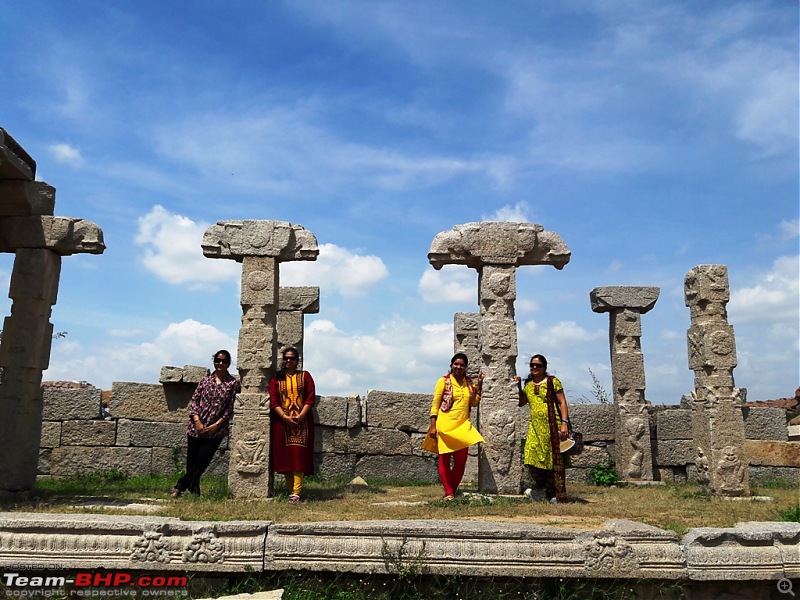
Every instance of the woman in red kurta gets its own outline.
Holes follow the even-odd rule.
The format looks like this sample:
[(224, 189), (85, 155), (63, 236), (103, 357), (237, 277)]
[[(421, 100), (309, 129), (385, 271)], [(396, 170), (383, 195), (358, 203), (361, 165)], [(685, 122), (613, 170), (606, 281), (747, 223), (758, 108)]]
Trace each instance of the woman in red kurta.
[(315, 400), (315, 385), (310, 373), (298, 369), (299, 352), (290, 346), (283, 351), (283, 368), (270, 380), (269, 389), (271, 412), (271, 426), (272, 472), (284, 474), (290, 503), (295, 504), (299, 503), (302, 490), (304, 475), (313, 475), (314, 423), (311, 409)]

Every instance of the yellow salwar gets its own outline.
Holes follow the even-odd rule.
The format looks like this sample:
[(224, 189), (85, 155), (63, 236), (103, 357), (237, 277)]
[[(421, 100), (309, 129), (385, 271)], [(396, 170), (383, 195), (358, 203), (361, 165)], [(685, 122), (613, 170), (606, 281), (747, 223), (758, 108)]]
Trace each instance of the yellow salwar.
[[(548, 412), (546, 399), (547, 395), (547, 378), (538, 384), (528, 381), (523, 390), (527, 398), (530, 409), (530, 419), (524, 451), (524, 464), (542, 469), (553, 470), (553, 453), (550, 438), (550, 429), (548, 421)], [(553, 389), (555, 394), (564, 388), (558, 378), (553, 377)], [(556, 407), (555, 416), (557, 423), (557, 428), (560, 428), (561, 420), (558, 409)]]
[(470, 411), (470, 406), (476, 406), (480, 401), (480, 395), (476, 393), (471, 399), (469, 385), (465, 377), (464, 385), (460, 385), (453, 376), (449, 378), (452, 387), (453, 401), (451, 408), (447, 411), (440, 410), (443, 395), (445, 388), (445, 376), (437, 381), (434, 392), (430, 415), (437, 417), (436, 425), (437, 439), (432, 439), (429, 434), (422, 444), (422, 449), (439, 454), (451, 453), (456, 451), (484, 441), (483, 437), (472, 425), (469, 419)]

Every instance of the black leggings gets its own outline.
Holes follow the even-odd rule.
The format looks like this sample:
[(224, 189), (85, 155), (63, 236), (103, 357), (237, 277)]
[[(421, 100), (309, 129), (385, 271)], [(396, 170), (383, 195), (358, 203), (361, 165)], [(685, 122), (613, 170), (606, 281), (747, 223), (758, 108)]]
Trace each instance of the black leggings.
[(187, 436), (187, 449), (186, 472), (184, 476), (179, 479), (175, 486), (175, 488), (182, 492), (187, 490), (192, 493), (198, 495), (200, 494), (200, 488), (199, 484), (201, 476), (208, 467), (222, 441), (222, 437), (212, 438), (207, 437), (203, 438)]

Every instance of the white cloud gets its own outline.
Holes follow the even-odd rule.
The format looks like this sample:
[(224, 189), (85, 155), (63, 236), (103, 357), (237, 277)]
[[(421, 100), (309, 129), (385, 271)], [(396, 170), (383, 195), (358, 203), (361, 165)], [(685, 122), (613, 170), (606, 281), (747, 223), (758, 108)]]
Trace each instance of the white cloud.
[(107, 331), (109, 336), (114, 337), (126, 338), (127, 337), (134, 337), (144, 334), (143, 330), (139, 329), (111, 329)]
[(84, 164), (84, 159), (79, 149), (66, 143), (53, 143), (48, 148), (57, 162), (70, 165), (76, 168), (81, 168)]
[(763, 325), (780, 324), (789, 327), (797, 328), (800, 311), (798, 299), (800, 295), (800, 280), (797, 275), (800, 270), (800, 256), (785, 256), (776, 259), (771, 268), (758, 279), (753, 286), (732, 290), (728, 309), (731, 323), (735, 325), (755, 323)]
[(235, 358), (237, 343), (235, 339), (209, 325), (189, 319), (170, 324), (158, 334), (154, 340), (135, 344), (112, 340), (87, 347), (80, 343), (72, 342), (67, 339), (53, 343), (51, 366), (44, 374), (44, 380), (71, 380), (77, 376), (102, 389), (110, 389), (112, 381), (158, 382), (161, 366), (182, 366), (187, 365), (210, 366), (210, 359), (214, 352), (222, 348), (228, 349)]
[(138, 219), (138, 230), (134, 239), (134, 243), (144, 247), (144, 254), (140, 259), (147, 269), (161, 279), (172, 284), (190, 284), (191, 288), (214, 287), (221, 281), (237, 281), (241, 268), (235, 261), (219, 259), (208, 259), (203, 254), (201, 244), (203, 234), (209, 225), (201, 222), (195, 222), (186, 217), (171, 213), (161, 206), (156, 204), (146, 215)]
[(790, 221), (782, 220), (779, 226), (780, 233), (783, 240), (791, 240), (800, 236), (800, 219), (794, 219)]
[(326, 290), (333, 290), (346, 298), (365, 294), (374, 286), (389, 275), (388, 269), (379, 257), (370, 255), (362, 256), (333, 244), (322, 244), (319, 248), (319, 255), (316, 261), (298, 261), (281, 264), (280, 280), (281, 286), (318, 286)]
[(536, 312), (540, 310), (540, 306), (536, 301), (523, 299), (517, 299), (514, 306), (516, 313), (527, 313)]
[(527, 201), (519, 201), (514, 206), (506, 205), (498, 209), (493, 215), (480, 217), (482, 221), (530, 222), (531, 220), (529, 216), (531, 208)]
[(425, 302), (432, 303), (470, 303), (477, 308), (477, 275), (475, 271), (462, 265), (444, 265), (441, 270), (427, 269), (423, 274), (419, 282), (418, 289)]

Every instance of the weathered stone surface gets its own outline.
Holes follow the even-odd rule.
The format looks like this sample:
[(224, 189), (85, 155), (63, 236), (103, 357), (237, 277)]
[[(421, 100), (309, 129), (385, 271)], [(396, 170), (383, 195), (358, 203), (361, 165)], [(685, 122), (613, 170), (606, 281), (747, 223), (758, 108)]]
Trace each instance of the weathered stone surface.
[(50, 457), (52, 452), (52, 448), (40, 448), (39, 453), (39, 459), (37, 469), (37, 475), (50, 475)]
[(691, 410), (677, 408), (660, 411), (656, 413), (656, 425), (657, 437), (661, 440), (665, 440), (692, 439), (692, 417)]
[(117, 422), (117, 446), (146, 447), (180, 447), (186, 445), (187, 427), (186, 423), (155, 422), (147, 421), (134, 421), (120, 418)]
[(613, 404), (578, 404), (569, 406), (569, 415), (573, 428), (580, 432), (584, 435), (584, 442), (613, 440), (615, 433), (615, 418), (616, 410)]
[(183, 367), (167, 366), (163, 366), (160, 371), (159, 383), (164, 384), (174, 384), (179, 383), (197, 385), (203, 377), (210, 375), (210, 370), (206, 367), (190, 365), (186, 365)]
[(279, 311), (298, 311), (304, 314), (314, 314), (319, 313), (320, 288), (310, 286), (290, 287), (279, 287)]
[(55, 188), (41, 181), (5, 180), (0, 178), (0, 217), (13, 216), (48, 215), (53, 215), (55, 204)]
[(109, 409), (113, 417), (149, 421), (158, 421), (178, 423), (184, 423), (188, 421), (188, 407), (193, 389), (188, 386), (171, 386), (167, 393), (161, 384), (151, 384), (124, 382), (113, 382)]
[(755, 466), (750, 465), (750, 471), (751, 481), (760, 484), (770, 484), (779, 481), (800, 488), (800, 468), (789, 467)]
[(119, 569), (156, 572), (187, 571), (230, 573), (263, 570), (263, 551), (268, 522), (248, 521), (185, 522), (178, 519), (150, 516), (104, 515), (54, 515), (38, 513), (0, 513), (0, 565), (55, 564), (68, 569)]
[(0, 179), (22, 180), (33, 181), (35, 177), (36, 169), (36, 162), (12, 136), (4, 129), (0, 127)]
[(42, 424), (42, 431), (40, 445), (41, 448), (52, 448), (60, 445), (61, 429), (61, 421), (44, 421)]
[(356, 455), (348, 455), (329, 453), (322, 454), (315, 453), (314, 458), (315, 472), (327, 478), (336, 477), (346, 477), (351, 478), (355, 476), (355, 469), (358, 458)]
[(612, 458), (609, 453), (607, 447), (590, 445), (592, 444), (586, 444), (583, 451), (580, 455), (570, 457), (572, 467), (579, 468), (591, 468), (599, 464), (608, 464)]
[(102, 254), (105, 249), (102, 230), (94, 223), (88, 220), (46, 215), (34, 215), (21, 217), (9, 217), (0, 219), (0, 252), (13, 252), (20, 248), (35, 249), (47, 249), (64, 256), (79, 253)]
[(435, 269), (439, 269), (445, 264), (463, 264), (476, 269), (486, 264), (499, 264), (516, 266), (550, 264), (561, 270), (569, 261), (571, 254), (559, 234), (545, 230), (543, 226), (531, 223), (493, 222), (474, 222), (455, 226), (450, 231), (438, 233), (432, 242), (428, 255), (429, 262)]
[(800, 468), (800, 442), (787, 442), (756, 440), (745, 440), (745, 447), (749, 463), (753, 465), (795, 467)]
[(591, 308), (595, 312), (601, 313), (623, 308), (635, 308), (641, 314), (645, 314), (654, 307), (660, 293), (660, 288), (656, 287), (626, 286), (606, 286), (594, 288), (590, 293)]
[(436, 459), (431, 453), (430, 458), (419, 456), (393, 456), (393, 457), (373, 455), (360, 457), (356, 463), (354, 474), (369, 480), (370, 478), (391, 479), (406, 479), (435, 482), (439, 480)]
[(688, 480), (687, 474), (687, 470), (685, 466), (654, 466), (654, 477), (656, 481), (660, 481), (678, 484), (686, 484)]
[(44, 402), (44, 408), (42, 412), (42, 418), (47, 421), (62, 421), (68, 419), (95, 419), (100, 416), (100, 389), (66, 389), (46, 387), (43, 394)]
[(417, 432), (426, 431), (430, 422), (430, 411), (432, 399), (432, 394), (414, 394), (373, 390), (369, 390), (365, 402), (365, 423), (371, 427), (381, 427), (387, 429), (397, 429)]
[(327, 396), (323, 397), (317, 396), (315, 402), (313, 409), (314, 420), (315, 424), (319, 425), (342, 428), (347, 427), (347, 414), (349, 406), (349, 400), (347, 397), (335, 396)]
[(390, 429), (371, 427), (360, 427), (351, 429), (334, 429), (334, 451), (342, 454), (354, 453), (358, 455), (376, 454), (385, 455), (408, 455), (412, 454), (411, 438), (410, 434), (396, 429)]
[(160, 370), (159, 381), (160, 384), (180, 383), (183, 381), (183, 370), (181, 367), (171, 366), (162, 366)]
[(220, 221), (207, 229), (203, 236), (202, 245), (204, 255), (210, 258), (226, 258), (241, 261), (246, 256), (260, 256), (277, 258), (279, 262), (301, 260), (316, 260), (319, 250), (316, 237), (301, 226), (285, 222), (270, 220), (246, 220), (242, 221)]
[(151, 448), (94, 447), (71, 446), (61, 446), (52, 450), (50, 474), (57, 476), (75, 476), (87, 473), (101, 473), (105, 471), (121, 471), (129, 475), (145, 475), (150, 473), (151, 453)]
[(668, 466), (685, 465), (694, 462), (696, 457), (696, 449), (693, 440), (667, 440), (657, 439), (654, 448), (654, 462), (659, 465), (664, 466)]
[(79, 421), (65, 421), (62, 423), (61, 440), (61, 445), (66, 446), (114, 446), (116, 439), (116, 423), (112, 421), (88, 420), (81, 420)]
[(480, 313), (455, 313), (454, 318), (454, 354), (460, 352), (465, 354), (468, 360), (467, 375), (471, 377), (477, 377), (481, 367), (480, 356), (480, 348), (479, 329)]
[(745, 438), (749, 440), (771, 440), (784, 442), (788, 440), (788, 429), (786, 423), (786, 410), (779, 408), (742, 407), (743, 413)]
[[(193, 365), (184, 365), (183, 370), (183, 382), (190, 384), (198, 384), (202, 379), (210, 374), (210, 370), (208, 367)], [(232, 373), (235, 378), (237, 373)]]

